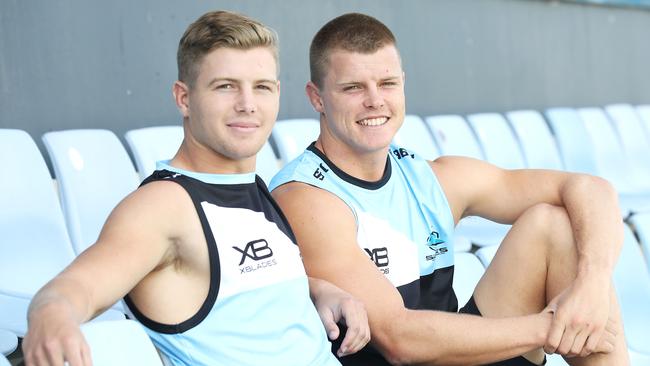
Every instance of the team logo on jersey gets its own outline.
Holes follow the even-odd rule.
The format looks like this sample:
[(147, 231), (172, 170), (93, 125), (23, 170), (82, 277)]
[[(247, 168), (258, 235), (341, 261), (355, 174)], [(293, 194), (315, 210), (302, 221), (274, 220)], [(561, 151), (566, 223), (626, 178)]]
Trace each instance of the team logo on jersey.
[[(240, 269), (240, 274), (249, 273), (261, 269), (276, 265), (277, 263), (276, 259), (265, 260), (273, 256), (273, 252), (267, 241), (264, 239), (259, 239), (247, 243), (244, 249), (234, 246), (231, 247), (243, 255), (239, 263)], [(254, 261), (253, 263), (245, 266), (243, 266), (248, 258)]]
[(368, 254), (370, 258), (375, 264), (383, 274), (387, 275), (389, 272), (389, 266), (388, 268), (389, 263), (388, 250), (386, 247), (382, 247), (378, 248), (374, 248), (372, 249), (364, 248), (365, 252)]
[(441, 240), (438, 232), (434, 230), (428, 235), (427, 240), (427, 247), (434, 252), (425, 256), (425, 260), (431, 261), (435, 260), (438, 255), (444, 254), (448, 252), (448, 247), (441, 245), (446, 243), (442, 238)]

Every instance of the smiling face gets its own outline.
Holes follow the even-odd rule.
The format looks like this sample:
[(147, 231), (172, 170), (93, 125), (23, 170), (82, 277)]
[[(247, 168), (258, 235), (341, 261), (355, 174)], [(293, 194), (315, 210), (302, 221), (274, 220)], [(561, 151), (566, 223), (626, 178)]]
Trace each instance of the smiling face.
[(191, 88), (179, 81), (175, 84), (174, 91), (179, 109), (183, 115), (186, 134), (184, 144), (193, 161), (207, 161), (211, 164), (217, 164), (226, 172), (242, 172), (254, 170), (255, 156), (268, 138), (278, 113), (280, 93), (276, 62), (272, 51), (264, 46), (245, 50), (226, 48), (219, 48), (205, 55), (201, 63), (196, 80)]
[(325, 68), (325, 74), (320, 88), (310, 82), (307, 87), (308, 96), (314, 108), (321, 113), (321, 141), (327, 150), (336, 150), (364, 154), (378, 152), (384, 154), (393, 137), (403, 122), (405, 110), (404, 77), (398, 52), (394, 45), (387, 45), (372, 53), (367, 54), (336, 49), (330, 52)]

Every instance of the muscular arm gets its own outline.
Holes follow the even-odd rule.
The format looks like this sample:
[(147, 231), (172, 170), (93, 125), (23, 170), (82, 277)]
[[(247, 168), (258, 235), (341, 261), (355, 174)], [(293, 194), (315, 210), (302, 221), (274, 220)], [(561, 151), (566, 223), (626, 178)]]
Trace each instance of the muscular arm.
[(579, 332), (584, 331), (595, 336), (589, 338), (591, 349), (595, 348), (599, 335), (605, 328), (609, 311), (609, 294), (612, 272), (623, 242), (623, 229), (616, 192), (608, 182), (600, 178), (586, 175), (544, 170), (503, 170), (486, 163), (471, 159), (455, 157), (443, 157), (430, 164), (438, 177), (453, 209), (456, 220), (469, 215), (483, 216), (498, 222), (512, 223), (526, 210), (536, 204), (543, 203), (564, 207), (569, 217), (578, 255), (577, 276), (573, 284), (558, 300), (558, 308), (548, 340), (546, 352), (554, 352), (559, 346), (562, 353), (567, 352)]
[(62, 365), (65, 358), (72, 366), (90, 364), (89, 353), (79, 329), (80, 324), (93, 318), (124, 296), (143, 278), (169, 257), (168, 228), (174, 219), (156, 206), (161, 193), (169, 191), (173, 183), (159, 182), (143, 187), (123, 200), (110, 215), (96, 243), (85, 251), (60, 274), (43, 287), (32, 300), (28, 313), (29, 328), (23, 346), (27, 365)]
[(551, 317), (548, 313), (505, 319), (492, 319), (443, 312), (406, 309), (397, 290), (373, 264), (356, 242), (356, 225), (352, 212), (342, 201), (328, 192), (300, 183), (289, 183), (274, 190), (273, 194), (288, 218), (298, 240), (306, 269), (310, 276), (325, 279), (342, 288), (363, 302), (367, 310), (373, 345), (392, 363), (454, 364), (464, 365), (490, 362), (515, 356), (543, 345)]

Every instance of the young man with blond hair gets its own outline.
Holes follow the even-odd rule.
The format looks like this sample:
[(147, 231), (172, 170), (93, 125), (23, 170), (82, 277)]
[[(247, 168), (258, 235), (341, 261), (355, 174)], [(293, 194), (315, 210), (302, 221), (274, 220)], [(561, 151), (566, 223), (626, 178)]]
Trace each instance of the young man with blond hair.
[[(544, 351), (562, 353), (572, 365), (624, 365), (629, 364), (619, 311), (611, 276), (624, 236), (615, 190), (606, 181), (592, 176), (545, 170), (505, 170), (475, 159), (449, 156), (426, 162), (416, 153), (390, 143), (403, 122), (405, 113), (404, 74), (394, 36), (382, 22), (363, 14), (345, 14), (325, 24), (314, 37), (310, 50), (311, 80), (305, 89), (312, 106), (320, 115), (320, 134), (317, 141), (273, 178), (270, 188), (294, 229), (308, 274), (334, 283), (363, 301), (369, 315), (372, 343), (359, 353), (341, 358), (343, 365), (419, 364), (424, 365), (531, 365), (544, 363)], [(453, 229), (466, 216), (480, 216), (513, 225), (476, 288), (472, 298), (460, 311), (452, 287), (454, 267)]]
[(269, 135), (279, 110), (278, 52), (275, 32), (256, 21), (230, 12), (210, 12), (201, 17), (187, 29), (180, 42), (178, 53), (179, 80), (173, 86), (174, 99), (183, 117), (184, 141), (171, 161), (158, 163), (158, 169), (113, 210), (96, 242), (35, 296), (29, 310), (29, 327), (23, 346), (27, 365), (91, 365), (91, 356), (78, 325), (90, 319), (122, 297), (133, 317), (142, 323), (162, 355), (173, 365), (339, 365), (330, 351), (326, 333), (333, 339), (340, 334), (335, 322), (342, 321), (355, 330), (344, 339), (339, 356), (362, 348), (369, 340), (366, 315), (362, 305), (345, 292), (322, 280), (307, 279), (292, 231), (260, 178), (255, 175), (255, 156)]

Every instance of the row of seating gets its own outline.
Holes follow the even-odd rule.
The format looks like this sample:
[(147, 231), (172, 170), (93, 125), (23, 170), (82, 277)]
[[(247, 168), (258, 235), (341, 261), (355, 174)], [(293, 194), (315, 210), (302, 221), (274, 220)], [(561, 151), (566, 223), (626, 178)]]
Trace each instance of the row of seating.
[[(0, 160), (10, 173), (0, 184), (2, 199), (0, 211), (0, 228), (5, 235), (0, 242), (0, 329), (9, 330), (12, 339), (4, 349), (0, 330), (0, 351), (7, 354), (15, 347), (15, 335), (22, 336), (26, 330), (25, 316), (28, 302), (36, 291), (96, 239), (102, 224), (114, 205), (137, 186), (138, 178), (126, 151), (114, 134), (105, 130), (71, 130), (45, 133), (43, 140), (53, 165), (60, 199), (60, 204), (42, 156), (28, 133), (17, 130), (0, 130)], [(638, 107), (636, 111), (630, 105), (607, 106), (606, 112), (599, 109), (553, 109), (545, 112), (546, 119), (537, 111), (519, 111), (506, 114), (506, 118), (498, 114), (479, 114), (467, 116), (431, 116), (423, 120), (416, 116), (407, 116), (404, 125), (395, 138), (395, 143), (412, 149), (429, 160), (441, 155), (463, 155), (485, 160), (506, 168), (548, 168), (591, 173), (611, 179), (628, 205), (622, 212), (647, 250), (650, 237), (650, 214), (645, 214), (647, 206), (640, 205), (650, 182), (643, 179), (643, 159), (629, 156), (650, 146), (636, 141), (650, 132), (650, 106)], [(643, 255), (634, 235), (627, 227), (625, 247), (615, 278), (622, 305), (630, 349), (642, 358), (650, 354), (650, 344), (642, 337), (650, 322), (645, 308), (650, 304), (650, 276), (643, 262)], [(461, 304), (465, 302), (497, 249), (494, 245), (500, 242), (509, 226), (469, 217), (459, 226), (456, 247), (457, 276), (454, 283)], [(266, 143), (258, 158), (258, 172), (267, 182), (281, 166), (295, 157), (319, 134), (317, 120), (280, 120), (274, 127), (270, 144)], [(132, 130), (125, 135), (141, 179), (154, 170), (156, 160), (171, 158), (182, 140), (182, 129), (179, 125)], [(121, 308), (117, 306), (103, 315), (103, 319), (123, 319)], [(472, 244), (482, 246), (475, 254), (467, 253)], [(630, 174), (637, 176), (634, 184), (628, 184)]]

